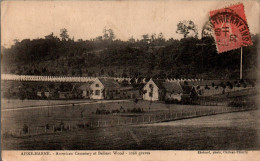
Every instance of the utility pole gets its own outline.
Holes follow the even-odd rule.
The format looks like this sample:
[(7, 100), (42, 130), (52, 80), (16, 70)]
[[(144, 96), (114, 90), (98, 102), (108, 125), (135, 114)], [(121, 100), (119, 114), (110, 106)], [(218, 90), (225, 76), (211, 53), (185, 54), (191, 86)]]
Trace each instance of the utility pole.
[(241, 46), (241, 56), (240, 69), (240, 80), (242, 80), (242, 63), (243, 63), (242, 59), (243, 55), (243, 50)]

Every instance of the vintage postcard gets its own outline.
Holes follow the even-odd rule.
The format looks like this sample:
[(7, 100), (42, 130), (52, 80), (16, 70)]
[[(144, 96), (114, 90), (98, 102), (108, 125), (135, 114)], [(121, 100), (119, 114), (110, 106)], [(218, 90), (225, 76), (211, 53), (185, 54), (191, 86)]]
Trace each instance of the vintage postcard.
[(4, 161), (18, 161), (97, 160), (144, 160), (148, 161), (167, 160), (201, 160), (256, 161), (260, 158), (259, 66), (260, 34), (259, 18), (260, 12), (259, 1), (194, 1), (164, 1), (160, 0), (146, 1), (59, 1), (1, 1), (1, 154)]

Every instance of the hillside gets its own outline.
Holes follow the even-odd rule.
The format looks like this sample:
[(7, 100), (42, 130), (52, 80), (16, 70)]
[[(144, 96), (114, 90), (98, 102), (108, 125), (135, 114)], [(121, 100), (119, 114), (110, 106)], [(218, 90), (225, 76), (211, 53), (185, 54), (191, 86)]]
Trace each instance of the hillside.
[[(239, 79), (240, 53), (240, 49), (234, 50), (220, 54), (217, 53), (213, 38), (205, 38), (201, 39), (193, 38), (184, 38), (180, 40), (157, 38), (149, 41), (145, 39), (126, 41), (105, 39), (99, 38), (91, 40), (86, 40), (60, 39), (52, 34), (42, 39), (25, 39), (21, 41), (17, 41), (14, 45), (9, 48), (2, 47), (1, 53), (2, 59), (2, 73), (6, 73), (30, 75), (47, 75), (86, 76), (101, 76), (144, 77), (167, 78), (192, 78), (215, 79)], [(246, 79), (255, 79), (257, 62), (257, 49), (258, 35), (252, 35), (253, 42), (253, 46), (243, 48), (243, 73)]]

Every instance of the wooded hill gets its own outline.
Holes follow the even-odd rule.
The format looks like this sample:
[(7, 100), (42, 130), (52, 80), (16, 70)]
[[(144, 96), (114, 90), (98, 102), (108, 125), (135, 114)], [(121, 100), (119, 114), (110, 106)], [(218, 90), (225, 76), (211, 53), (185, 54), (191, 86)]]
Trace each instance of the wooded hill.
[[(65, 36), (61, 34), (61, 39), (53, 35), (53, 33), (42, 38), (30, 40), (26, 39), (20, 41), (16, 40), (15, 44), (8, 48), (1, 47), (2, 67), (2, 73), (7, 73), (29, 75), (44, 75), (67, 76), (91, 76), (134, 77), (172, 78), (192, 78), (215, 79), (239, 79), (240, 53), (240, 49), (230, 51), (220, 54), (216, 53), (216, 48), (213, 37), (207, 37), (200, 39), (192, 37), (184, 38), (180, 40), (171, 39), (165, 40), (162, 34), (149, 36), (144, 34), (142, 40), (136, 40), (132, 38), (127, 41), (115, 40), (115, 37), (107, 37), (101, 36), (91, 40), (84, 40), (80, 39), (76, 41), (72, 38), (69, 38), (67, 31)], [(244, 75), (246, 79), (256, 79), (257, 55), (257, 51), (258, 35), (252, 35), (253, 46), (243, 47), (243, 65)]]

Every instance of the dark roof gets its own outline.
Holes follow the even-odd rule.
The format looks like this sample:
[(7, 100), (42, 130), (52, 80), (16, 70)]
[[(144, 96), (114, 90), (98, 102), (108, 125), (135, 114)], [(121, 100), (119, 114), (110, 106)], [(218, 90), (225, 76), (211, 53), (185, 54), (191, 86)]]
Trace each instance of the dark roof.
[(133, 90), (135, 89), (131, 86), (127, 86), (125, 87), (121, 87), (120, 89), (121, 91), (126, 90)]
[(164, 89), (168, 92), (182, 93), (183, 92), (181, 87), (179, 83), (177, 82), (166, 82), (163, 80), (153, 80), (153, 81), (159, 89)]
[(90, 85), (94, 82), (88, 82), (84, 84), (79, 87), (78, 89), (85, 90), (89, 90), (90, 89)]
[(177, 82), (163, 82), (163, 86), (166, 90), (168, 92), (182, 93), (183, 91), (179, 83)]
[(111, 89), (119, 89), (120, 87), (120, 86), (117, 81), (113, 80), (115, 79), (105, 78), (99, 78), (100, 82), (104, 85), (104, 88)]

